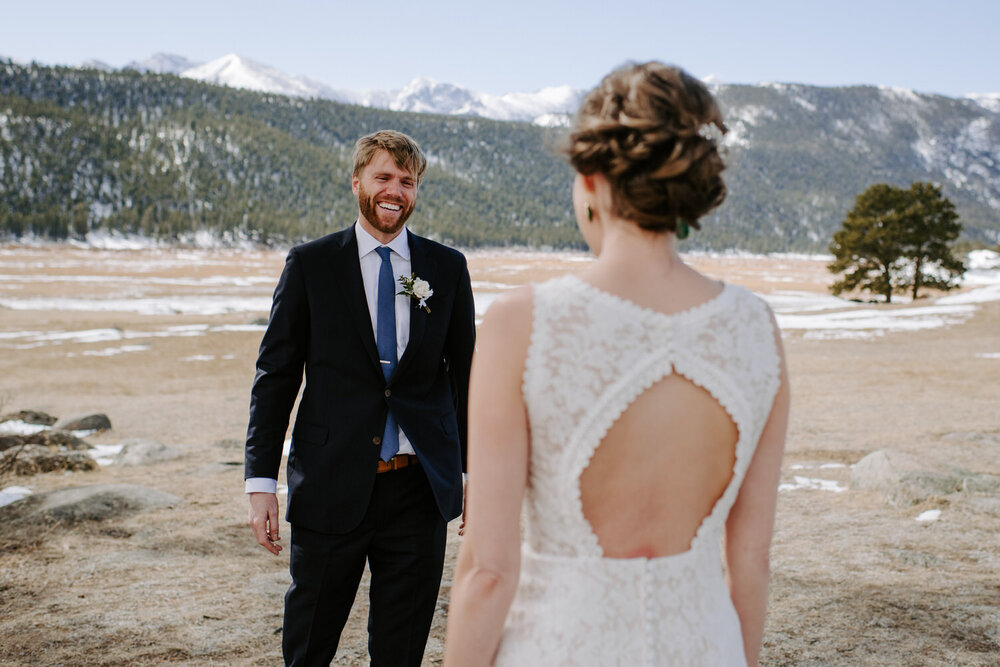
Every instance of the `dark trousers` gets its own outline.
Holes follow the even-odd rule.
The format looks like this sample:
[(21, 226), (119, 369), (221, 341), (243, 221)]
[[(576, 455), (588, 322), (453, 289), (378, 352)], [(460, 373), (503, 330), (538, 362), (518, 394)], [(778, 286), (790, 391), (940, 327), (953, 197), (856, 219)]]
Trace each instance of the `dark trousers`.
[(346, 534), (330, 535), (292, 526), (290, 560), (292, 583), (286, 594), (282, 645), (285, 665), (329, 665), (333, 659), (357, 592), (366, 559), (371, 573), (368, 627), (371, 665), (382, 667), (419, 666), (433, 619), (442, 573), (446, 539), (446, 524), (437, 507), (422, 466), (417, 465), (377, 475), (369, 507), (359, 526)]

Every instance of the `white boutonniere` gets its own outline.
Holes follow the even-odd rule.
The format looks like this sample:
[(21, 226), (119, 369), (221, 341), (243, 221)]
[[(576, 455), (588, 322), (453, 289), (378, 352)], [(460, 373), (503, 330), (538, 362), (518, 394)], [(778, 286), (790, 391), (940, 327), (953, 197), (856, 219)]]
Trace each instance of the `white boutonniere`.
[(411, 273), (409, 277), (402, 275), (398, 278), (402, 288), (397, 294), (407, 296), (417, 300), (416, 307), (423, 307), (428, 314), (432, 311), (425, 303), (434, 293), (428, 282), (418, 277)]

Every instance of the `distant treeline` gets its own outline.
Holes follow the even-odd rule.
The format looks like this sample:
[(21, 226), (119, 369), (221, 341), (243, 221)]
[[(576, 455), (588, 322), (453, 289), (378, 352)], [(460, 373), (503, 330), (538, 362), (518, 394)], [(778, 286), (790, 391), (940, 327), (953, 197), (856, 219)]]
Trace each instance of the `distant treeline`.
[[(573, 172), (557, 151), (561, 131), (524, 124), (463, 117), (394, 112), (318, 100), (305, 100), (211, 85), (174, 76), (22, 65), (0, 61), (0, 233), (9, 237), (29, 234), (57, 239), (82, 236), (94, 227), (175, 239), (199, 230), (265, 242), (285, 242), (320, 236), (354, 221), (356, 205), (350, 190), (350, 153), (357, 136), (383, 128), (396, 128), (417, 138), (431, 161), (411, 224), (416, 232), (465, 247), (508, 245), (583, 247), (569, 204)], [(877, 174), (892, 173), (898, 179), (912, 179), (903, 157), (877, 168), (863, 164), (849, 150), (831, 151), (828, 137), (794, 114), (803, 109), (779, 89), (730, 85), (719, 92), (723, 106), (744, 114), (747, 108), (769, 109), (753, 126), (731, 127), (752, 139), (746, 148), (735, 142), (728, 150), (730, 198), (687, 243), (688, 247), (739, 248), (753, 251), (824, 250), (854, 198)], [(957, 204), (970, 238), (988, 241), (1000, 230), (995, 211), (978, 199), (947, 192)], [(806, 89), (868, 99), (877, 89)], [(774, 123), (768, 114), (797, 121)]]

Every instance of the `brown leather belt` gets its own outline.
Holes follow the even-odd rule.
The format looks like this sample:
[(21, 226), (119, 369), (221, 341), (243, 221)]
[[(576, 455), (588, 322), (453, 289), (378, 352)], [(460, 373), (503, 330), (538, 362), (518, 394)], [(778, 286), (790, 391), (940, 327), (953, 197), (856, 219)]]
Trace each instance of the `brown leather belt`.
[(411, 465), (415, 465), (419, 463), (417, 456), (413, 454), (397, 454), (387, 462), (380, 459), (377, 462), (377, 473), (381, 473), (400, 469)]

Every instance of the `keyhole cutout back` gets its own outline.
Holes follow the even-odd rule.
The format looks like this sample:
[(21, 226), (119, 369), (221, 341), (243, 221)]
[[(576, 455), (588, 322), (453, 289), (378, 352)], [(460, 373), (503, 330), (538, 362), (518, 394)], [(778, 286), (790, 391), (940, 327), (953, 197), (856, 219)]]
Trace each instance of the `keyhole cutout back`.
[(711, 394), (682, 375), (670, 373), (635, 398), (608, 430), (579, 479), (582, 510), (606, 558), (653, 558), (681, 553), (688, 550), (700, 526), (713, 509), (732, 479), (739, 432), (731, 417)]

